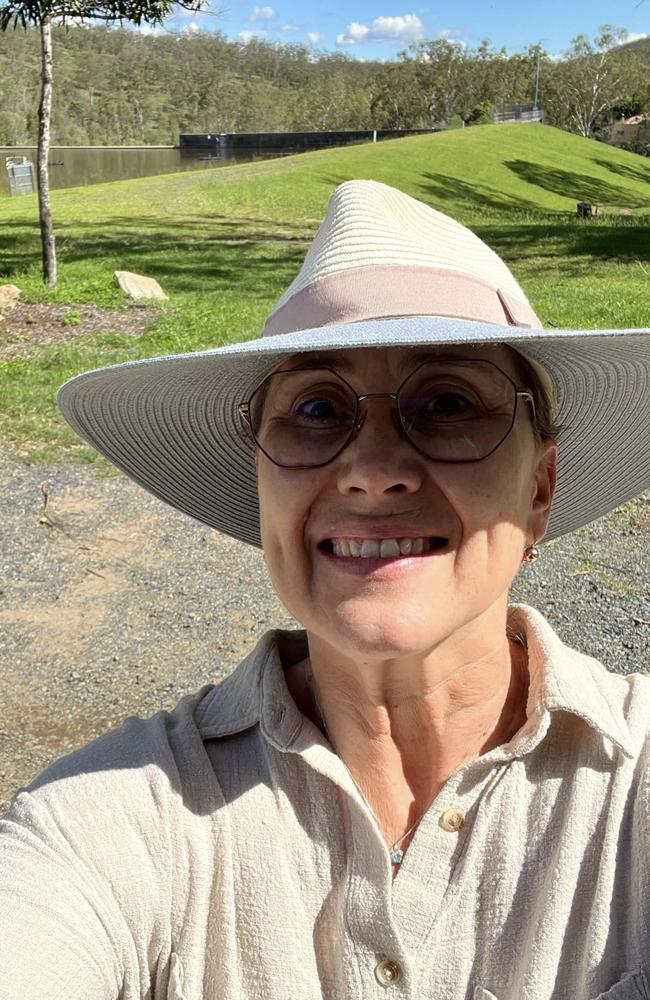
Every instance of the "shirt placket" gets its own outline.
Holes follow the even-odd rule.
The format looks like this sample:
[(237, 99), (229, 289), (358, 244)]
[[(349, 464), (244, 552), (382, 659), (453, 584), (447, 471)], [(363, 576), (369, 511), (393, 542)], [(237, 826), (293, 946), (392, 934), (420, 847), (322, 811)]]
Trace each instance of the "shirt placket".
[[(352, 952), (349, 957), (349, 968), (355, 967), (357, 979), (357, 996), (420, 1000), (418, 985), (418, 957), (437, 917), (446, 904), (453, 905), (450, 896), (460, 876), (462, 861), (483, 796), (504, 774), (503, 756), (497, 750), (492, 755), (469, 765), (447, 782), (421, 822), (394, 881), (385, 843), (374, 818), (355, 787), (349, 787), (350, 807), (349, 813), (350, 875), (346, 917), (349, 929)], [(429, 945), (427, 949), (427, 963), (436, 962)]]
[(375, 819), (341, 760), (323, 744), (300, 745), (300, 739), (293, 747), (309, 765), (336, 784), (345, 798), (346, 807), (342, 810), (348, 853), (348, 887), (345, 912), (347, 933), (342, 952), (346, 995), (355, 999), (418, 1000), (418, 964), (425, 941), (429, 968), (436, 960), (432, 947), (443, 949), (449, 942), (436, 941), (432, 928), (446, 906), (453, 906), (453, 894), (462, 876), (462, 863), (486, 792), (502, 778), (515, 755), (498, 748), (467, 765), (448, 780), (423, 818), (406, 853), (397, 877), (393, 879), (388, 850)]
[[(504, 763), (486, 759), (475, 761), (448, 780), (421, 821), (392, 887), (392, 907), (393, 919), (399, 930), (405, 949), (415, 963), (433, 924), (437, 923), (445, 906), (452, 905), (451, 899), (462, 875), (463, 863), (486, 792), (498, 782), (504, 773)], [(427, 952), (427, 964), (435, 963), (435, 956), (428, 947)], [(443, 949), (450, 942), (439, 942)]]
[(348, 858), (348, 879), (344, 916), (346, 932), (342, 950), (341, 980), (344, 984), (345, 996), (357, 1000), (416, 1000), (411, 962), (392, 913), (392, 879), (388, 852), (375, 820), (344, 765), (332, 751), (321, 746), (303, 748), (303, 757), (312, 767), (337, 785), (342, 799), (341, 819), (344, 824)]

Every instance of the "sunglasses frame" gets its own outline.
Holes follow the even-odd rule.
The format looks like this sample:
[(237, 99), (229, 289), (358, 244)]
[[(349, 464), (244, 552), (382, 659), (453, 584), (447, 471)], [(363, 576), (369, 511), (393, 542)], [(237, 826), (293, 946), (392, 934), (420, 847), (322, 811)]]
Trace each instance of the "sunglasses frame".
[[(485, 359), (469, 360), (465, 358), (449, 356), (439, 362), (433, 361), (422, 362), (407, 375), (394, 393), (372, 393), (358, 394), (354, 388), (340, 373), (326, 366), (307, 368), (286, 369), (272, 372), (263, 379), (246, 402), (238, 403), (238, 411), (245, 424), (246, 436), (272, 463), (281, 468), (293, 470), (321, 468), (333, 462), (355, 438), (362, 428), (365, 418), (359, 405), (369, 399), (390, 399), (396, 401), (392, 411), (393, 418), (398, 430), (416, 452), (429, 461), (447, 464), (470, 464), (485, 460), (501, 446), (510, 434), (515, 423), (520, 398), (529, 402), (532, 406), (533, 422), (536, 418), (534, 398), (530, 389), (519, 389), (511, 377), (497, 365)], [(405, 384), (423, 367), (434, 364), (445, 364), (451, 362), (488, 365), (497, 370), (513, 386), (515, 398), (511, 422), (505, 434), (489, 452), (477, 459), (434, 459), (416, 445), (407, 431), (399, 405), (399, 396)], [(252, 422), (250, 409), (253, 400), (268, 381), (276, 375), (315, 371), (328, 372), (344, 383), (356, 400), (355, 417), (348, 436), (339, 449), (324, 462), (307, 465), (285, 465), (275, 460), (262, 446), (256, 437)]]

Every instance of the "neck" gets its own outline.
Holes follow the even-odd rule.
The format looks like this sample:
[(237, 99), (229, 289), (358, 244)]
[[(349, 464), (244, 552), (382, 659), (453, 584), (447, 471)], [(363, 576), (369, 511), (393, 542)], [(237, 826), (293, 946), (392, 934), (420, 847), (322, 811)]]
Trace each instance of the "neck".
[(505, 620), (501, 631), (473, 646), (465, 641), (445, 641), (426, 656), (394, 658), (384, 660), (352, 659), (310, 635), (309, 640), (310, 657), (288, 671), (287, 681), (300, 708), (325, 733), (371, 807), (389, 843), (395, 840), (424, 813), (451, 775), (470, 760), (509, 740), (524, 723), (528, 682), (526, 647), (506, 637)]

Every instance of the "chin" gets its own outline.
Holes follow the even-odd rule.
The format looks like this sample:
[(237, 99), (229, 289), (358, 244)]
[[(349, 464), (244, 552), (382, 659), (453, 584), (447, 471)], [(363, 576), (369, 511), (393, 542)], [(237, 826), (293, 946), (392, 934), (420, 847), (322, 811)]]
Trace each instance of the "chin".
[(319, 622), (314, 630), (329, 644), (338, 648), (346, 655), (358, 658), (391, 659), (422, 655), (428, 653), (446, 637), (448, 630), (445, 623), (441, 621), (435, 623), (421, 615), (415, 616), (412, 608), (400, 615), (398, 608), (391, 613), (369, 614), (350, 613), (351, 609), (338, 608), (333, 621), (328, 621), (326, 628)]

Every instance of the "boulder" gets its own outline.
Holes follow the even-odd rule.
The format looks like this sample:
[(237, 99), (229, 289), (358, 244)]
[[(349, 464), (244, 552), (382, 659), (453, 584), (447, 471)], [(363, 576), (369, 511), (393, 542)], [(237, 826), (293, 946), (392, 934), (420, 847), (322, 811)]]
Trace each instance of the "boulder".
[(15, 307), (21, 292), (19, 288), (12, 284), (7, 284), (3, 285), (0, 285), (0, 315), (5, 314)]
[(164, 292), (161, 287), (155, 279), (131, 272), (119, 270), (115, 272), (115, 276), (121, 289), (131, 298), (137, 301), (152, 299), (167, 300), (168, 296)]

